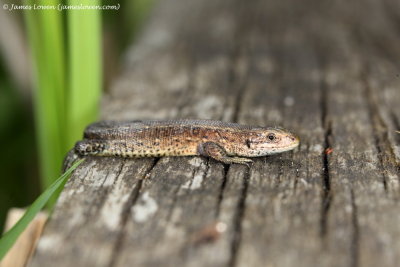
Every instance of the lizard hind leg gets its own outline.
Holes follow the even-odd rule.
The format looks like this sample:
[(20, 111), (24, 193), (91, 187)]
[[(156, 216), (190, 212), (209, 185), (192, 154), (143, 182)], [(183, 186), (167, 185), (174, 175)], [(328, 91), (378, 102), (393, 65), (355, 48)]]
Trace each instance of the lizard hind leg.
[(239, 157), (233, 157), (228, 155), (224, 148), (217, 144), (218, 143), (210, 142), (204, 142), (206, 143), (201, 143), (198, 148), (198, 152), (200, 155), (210, 157), (218, 161), (222, 162), (226, 164), (230, 164), (235, 163), (248, 165), (254, 162), (251, 159)]

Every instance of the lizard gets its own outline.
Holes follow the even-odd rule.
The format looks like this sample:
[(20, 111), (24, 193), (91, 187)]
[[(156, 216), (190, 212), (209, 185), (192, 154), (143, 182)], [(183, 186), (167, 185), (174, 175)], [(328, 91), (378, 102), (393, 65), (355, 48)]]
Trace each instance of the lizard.
[(132, 121), (102, 121), (89, 125), (84, 132), (84, 139), (77, 142), (74, 149), (81, 156), (91, 155), (100, 156), (133, 157), (189, 156), (199, 155), (209, 157), (226, 164), (236, 163), (241, 164), (247, 164), (252, 163), (251, 157), (265, 156), (292, 150), (299, 145), (299, 138), (285, 129), (277, 127), (268, 127), (252, 126), (212, 120), (187, 120), (154, 120)]

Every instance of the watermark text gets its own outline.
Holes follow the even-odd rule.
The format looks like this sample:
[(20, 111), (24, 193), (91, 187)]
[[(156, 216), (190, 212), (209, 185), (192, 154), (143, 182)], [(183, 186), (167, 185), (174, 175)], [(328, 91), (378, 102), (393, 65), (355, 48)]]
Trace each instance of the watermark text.
[(70, 10), (118, 10), (120, 9), (120, 5), (119, 3), (113, 4), (115, 5), (105, 4), (92, 5), (88, 4), (59, 4), (55, 5), (47, 4), (8, 4), (6, 3), (2, 6), (4, 10), (12, 11), (35, 10), (55, 10), (59, 11)]

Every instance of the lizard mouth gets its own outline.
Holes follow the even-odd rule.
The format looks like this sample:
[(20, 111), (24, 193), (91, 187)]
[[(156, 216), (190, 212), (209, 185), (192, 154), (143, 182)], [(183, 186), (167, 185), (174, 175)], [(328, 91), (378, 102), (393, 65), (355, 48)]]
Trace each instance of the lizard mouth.
[(294, 148), (298, 147), (300, 143), (300, 139), (297, 137), (293, 137), (294, 139), (292, 144), (292, 148)]
[(294, 149), (299, 146), (300, 142), (300, 140), (297, 136), (291, 135), (289, 136), (287, 136), (284, 141), (278, 149), (279, 150), (282, 152), (287, 151), (293, 150)]
[(290, 145), (289, 146), (290, 150), (291, 150), (299, 146), (300, 142), (300, 139), (298, 137), (294, 136), (290, 137), (290, 138), (292, 141)]

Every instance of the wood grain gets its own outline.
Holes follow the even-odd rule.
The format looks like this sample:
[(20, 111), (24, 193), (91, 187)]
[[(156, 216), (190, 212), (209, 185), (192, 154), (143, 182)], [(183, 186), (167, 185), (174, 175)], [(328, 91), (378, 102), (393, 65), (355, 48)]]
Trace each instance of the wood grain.
[[(103, 118), (115, 120), (185, 118), (217, 119), (248, 124), (279, 125), (292, 130), (301, 137), (302, 143), (296, 151), (280, 155), (256, 159), (251, 169), (240, 165), (227, 166), (206, 158), (196, 157), (145, 159), (90, 158), (74, 172), (59, 200), (55, 211), (46, 227), (30, 266), (240, 266), (396, 266), (400, 259), (400, 214), (399, 191), (400, 135), (395, 131), (400, 129), (400, 12), (398, 0), (361, 0), (350, 2), (305, 0), (301, 4), (294, 0), (274, 1), (204, 0), (163, 0), (158, 3), (142, 35), (127, 53), (124, 72), (104, 98), (102, 106)], [(227, 229), (217, 233), (212, 228), (221, 224)]]

